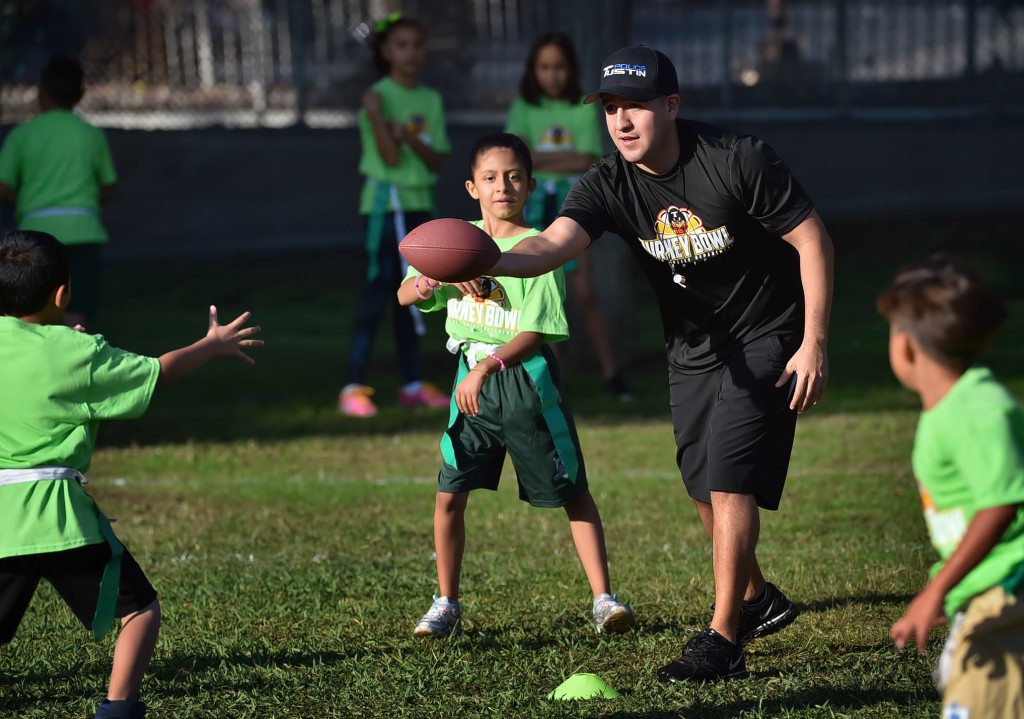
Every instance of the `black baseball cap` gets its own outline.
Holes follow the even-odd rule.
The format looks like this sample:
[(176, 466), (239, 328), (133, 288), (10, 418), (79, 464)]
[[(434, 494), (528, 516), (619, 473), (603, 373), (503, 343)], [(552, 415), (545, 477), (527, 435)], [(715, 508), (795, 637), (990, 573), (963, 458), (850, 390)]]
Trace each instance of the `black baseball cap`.
[(633, 45), (616, 51), (607, 57), (602, 64), (600, 85), (597, 91), (587, 96), (583, 101), (586, 105), (593, 102), (603, 94), (614, 94), (641, 102), (652, 100), (660, 96), (665, 96), (679, 93), (676, 71), (668, 57), (659, 51), (643, 45)]

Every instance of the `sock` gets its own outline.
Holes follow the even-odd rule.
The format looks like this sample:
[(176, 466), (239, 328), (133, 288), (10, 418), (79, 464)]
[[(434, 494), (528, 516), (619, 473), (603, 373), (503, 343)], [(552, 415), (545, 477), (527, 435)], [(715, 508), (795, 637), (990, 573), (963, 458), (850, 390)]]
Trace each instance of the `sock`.
[(766, 597), (768, 588), (767, 583), (766, 584), (762, 591), (758, 596), (753, 599), (744, 601), (743, 604), (748, 606), (760, 604)]
[(134, 717), (144, 715), (135, 712), (136, 707), (140, 702), (133, 700), (113, 700), (104, 699), (97, 711), (96, 716), (105, 719), (131, 719)]
[(422, 381), (417, 380), (413, 382), (408, 383), (403, 386), (404, 391), (411, 394), (419, 392), (422, 387)]

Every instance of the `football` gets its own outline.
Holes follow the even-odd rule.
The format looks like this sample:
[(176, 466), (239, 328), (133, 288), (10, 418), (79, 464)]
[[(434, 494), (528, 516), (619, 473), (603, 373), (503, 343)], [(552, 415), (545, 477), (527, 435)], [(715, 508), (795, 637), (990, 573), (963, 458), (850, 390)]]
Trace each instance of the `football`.
[(443, 218), (426, 222), (409, 232), (399, 245), (400, 253), (410, 265), (426, 277), (445, 282), (462, 282), (474, 279), (486, 273), (497, 261), (501, 253), (493, 239), (481, 229), (463, 220)]

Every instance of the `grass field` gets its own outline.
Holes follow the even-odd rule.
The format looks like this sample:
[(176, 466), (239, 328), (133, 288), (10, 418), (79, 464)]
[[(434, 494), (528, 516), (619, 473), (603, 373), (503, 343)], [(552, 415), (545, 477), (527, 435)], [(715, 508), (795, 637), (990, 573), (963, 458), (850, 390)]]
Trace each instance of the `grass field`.
[[(455, 641), (415, 641), (410, 630), (435, 592), (431, 520), (443, 412), (385, 410), (370, 422), (338, 417), (334, 407), (361, 258), (336, 252), (113, 265), (106, 276), (102, 330), (116, 345), (154, 354), (200, 337), (211, 301), (227, 316), (252, 308), (267, 341), (254, 368), (224, 361), (158, 395), (143, 420), (105, 425), (89, 486), (162, 595), (165, 625), (144, 694), (152, 717), (897, 717), (935, 717), (940, 707), (929, 677), (944, 635), (937, 631), (926, 656), (894, 650), (887, 631), (922, 582), (932, 558), (909, 466), (917, 400), (894, 382), (886, 364), (886, 326), (874, 311), (874, 297), (901, 262), (959, 242), (956, 229), (907, 225), (878, 234), (875, 227), (832, 228), (838, 245), (837, 293), (832, 325), (830, 390), (821, 406), (801, 420), (783, 508), (764, 517), (759, 555), (764, 568), (803, 610), (793, 627), (751, 645), (746, 659), (752, 677), (722, 685), (662, 686), (654, 669), (679, 653), (684, 639), (708, 621), (713, 598), (709, 547), (675, 470), (660, 340), (646, 287), (638, 288), (641, 338), (630, 376), (641, 401), (623, 406), (604, 399), (593, 368), (570, 369), (573, 398), (594, 494), (604, 517), (614, 586), (639, 614), (638, 632), (599, 639), (589, 625), (589, 595), (562, 512), (530, 509), (517, 500), (511, 470), (500, 492), (474, 495), (468, 515), (469, 546), (462, 583), (467, 634)], [(14, 642), (0, 651), (0, 717), (88, 717), (105, 690), (113, 639), (94, 645), (48, 586), (43, 586)], [(970, 255), (1010, 300), (1013, 318), (993, 349), (990, 363), (1019, 396), (1024, 396), (1024, 293), (1015, 272), (1024, 259), (1013, 220), (973, 234)], [(544, 695), (576, 671), (599, 673), (623, 694), (615, 701), (548, 702)], [(446, 379), (451, 371), (438, 318), (430, 318), (429, 375)], [(378, 343), (378, 378), (394, 377), (391, 343), (386, 331)], [(382, 397), (394, 397), (394, 379), (379, 383)]]

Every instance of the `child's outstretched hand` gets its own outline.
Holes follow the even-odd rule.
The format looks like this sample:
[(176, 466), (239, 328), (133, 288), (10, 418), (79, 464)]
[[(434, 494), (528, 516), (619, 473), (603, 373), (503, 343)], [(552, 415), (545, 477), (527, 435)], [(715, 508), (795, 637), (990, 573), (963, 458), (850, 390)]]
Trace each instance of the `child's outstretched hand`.
[(188, 346), (165, 353), (159, 357), (160, 366), (159, 385), (165, 385), (175, 382), (188, 375), (211, 360), (218, 357), (237, 357), (252, 365), (255, 361), (243, 352), (243, 348), (258, 347), (264, 344), (262, 340), (250, 339), (261, 330), (259, 326), (244, 327), (251, 315), (247, 311), (227, 325), (221, 325), (218, 320), (216, 307), (210, 306), (208, 333), (200, 340)]
[(455, 395), (456, 405), (461, 412), (467, 416), (474, 417), (479, 413), (479, 396), (487, 375), (484, 371), (470, 370), (456, 388)]
[(891, 627), (891, 636), (895, 641), (897, 649), (902, 649), (907, 643), (916, 639), (916, 645), (921, 653), (925, 652), (928, 633), (931, 629), (944, 623), (946, 619), (943, 611), (944, 597), (942, 592), (932, 588), (934, 585), (927, 585), (911, 602), (902, 618)]
[(207, 338), (213, 341), (217, 349), (217, 354), (224, 356), (235, 356), (250, 364), (254, 364), (255, 360), (242, 351), (243, 348), (264, 346), (263, 340), (249, 339), (261, 331), (260, 326), (245, 327), (246, 322), (250, 319), (251, 313), (247, 311), (243, 313), (230, 323), (224, 326), (219, 323), (216, 307), (211, 305), (210, 310)]

